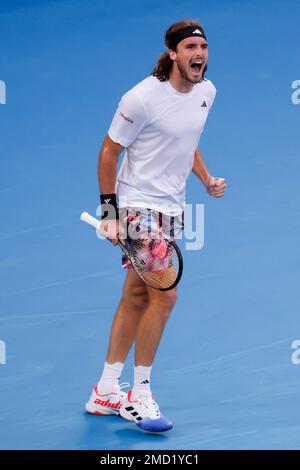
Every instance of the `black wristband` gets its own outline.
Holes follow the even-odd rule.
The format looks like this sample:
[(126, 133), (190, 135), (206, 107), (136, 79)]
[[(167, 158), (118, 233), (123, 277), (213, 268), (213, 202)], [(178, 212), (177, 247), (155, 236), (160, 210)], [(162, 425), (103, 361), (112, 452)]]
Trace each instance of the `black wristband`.
[(119, 219), (119, 216), (117, 203), (116, 194), (101, 194), (100, 196), (101, 208), (102, 219), (109, 220), (114, 220)]

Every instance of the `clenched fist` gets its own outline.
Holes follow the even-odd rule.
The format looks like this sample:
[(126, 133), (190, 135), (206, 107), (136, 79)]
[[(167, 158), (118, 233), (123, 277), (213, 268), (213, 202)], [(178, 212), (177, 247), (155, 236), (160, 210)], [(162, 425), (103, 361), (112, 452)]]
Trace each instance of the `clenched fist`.
[(218, 198), (218, 197), (222, 197), (225, 193), (227, 184), (225, 178), (221, 178), (212, 176), (210, 176), (207, 181), (206, 186), (207, 192), (212, 196)]

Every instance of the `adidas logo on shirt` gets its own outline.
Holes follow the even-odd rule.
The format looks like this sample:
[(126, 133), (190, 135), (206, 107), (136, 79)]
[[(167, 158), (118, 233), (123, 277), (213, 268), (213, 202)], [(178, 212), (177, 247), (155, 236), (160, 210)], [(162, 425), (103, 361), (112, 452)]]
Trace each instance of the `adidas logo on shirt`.
[(207, 107), (206, 101), (204, 100), (201, 106), (202, 107)]

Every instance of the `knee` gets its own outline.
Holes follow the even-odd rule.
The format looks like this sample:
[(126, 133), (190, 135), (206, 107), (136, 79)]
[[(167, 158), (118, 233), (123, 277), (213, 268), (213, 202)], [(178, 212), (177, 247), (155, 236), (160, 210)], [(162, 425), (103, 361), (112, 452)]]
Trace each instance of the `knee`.
[(166, 296), (166, 300), (165, 300), (167, 308), (171, 311), (175, 305), (177, 301), (178, 295), (177, 296), (177, 292), (174, 288), (173, 290), (165, 292), (167, 294)]
[(177, 293), (175, 289), (174, 289), (170, 291), (160, 292), (160, 293), (154, 300), (154, 301), (157, 305), (157, 309), (159, 310), (161, 314), (167, 317), (168, 317), (176, 303), (177, 299)]
[(149, 300), (147, 290), (144, 286), (139, 286), (133, 288), (124, 290), (123, 293), (123, 300), (125, 305), (129, 308), (145, 309), (147, 307)]

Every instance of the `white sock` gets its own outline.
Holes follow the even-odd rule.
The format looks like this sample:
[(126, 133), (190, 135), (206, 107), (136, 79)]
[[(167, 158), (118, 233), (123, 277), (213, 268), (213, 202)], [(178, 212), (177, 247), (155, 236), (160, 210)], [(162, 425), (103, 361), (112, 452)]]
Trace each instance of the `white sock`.
[(135, 366), (134, 369), (134, 383), (132, 391), (133, 396), (136, 396), (144, 392), (150, 392), (151, 394), (150, 379), (152, 366), (148, 367), (144, 366)]
[(105, 362), (103, 371), (100, 379), (97, 386), (97, 389), (100, 394), (108, 393), (112, 391), (113, 389), (114, 385), (119, 383), (119, 379), (122, 373), (125, 364), (117, 362), (113, 364), (109, 364)]

